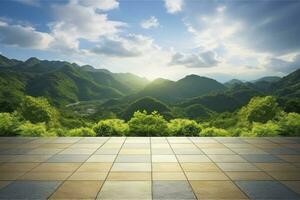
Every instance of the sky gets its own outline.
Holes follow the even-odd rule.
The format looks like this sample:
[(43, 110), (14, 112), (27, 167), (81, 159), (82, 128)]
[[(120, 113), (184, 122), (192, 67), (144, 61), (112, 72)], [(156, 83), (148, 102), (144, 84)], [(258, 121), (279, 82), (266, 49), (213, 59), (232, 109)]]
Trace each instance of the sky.
[(33, 57), (49, 60), (62, 60), (76, 63), (82, 65), (88, 64), (98, 68), (105, 68), (113, 72), (130, 72), (152, 80), (159, 77), (173, 80), (177, 80), (189, 74), (194, 74), (210, 77), (222, 82), (235, 78), (243, 80), (251, 80), (266, 76), (283, 76), (299, 68), (300, 64), (300, 1), (296, 0), (207, 0), (54, 0), (1, 0), (0, 5), (0, 54), (12, 58), (23, 60)]

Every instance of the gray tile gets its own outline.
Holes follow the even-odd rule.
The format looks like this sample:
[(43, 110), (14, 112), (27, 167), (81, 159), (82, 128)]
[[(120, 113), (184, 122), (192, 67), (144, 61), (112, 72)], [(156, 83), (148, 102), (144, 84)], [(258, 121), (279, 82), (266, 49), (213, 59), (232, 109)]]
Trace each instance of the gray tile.
[(55, 155), (48, 159), (47, 162), (67, 162), (65, 163), (70, 162), (83, 162), (87, 160), (89, 156), (90, 155), (65, 155), (61, 154), (59, 155)]
[(196, 198), (188, 182), (186, 181), (153, 181), (153, 199), (196, 199)]
[(275, 156), (266, 154), (249, 154), (247, 155), (242, 155), (242, 157), (243, 157), (250, 162), (258, 163), (260, 162), (267, 163), (276, 162), (276, 163), (280, 162), (284, 162), (283, 160)]
[(299, 199), (300, 197), (299, 195), (280, 183), (275, 181), (236, 181), (235, 183), (252, 199), (288, 199), (292, 200)]
[(56, 189), (60, 184), (62, 182), (58, 181), (15, 181), (17, 182), (13, 182), (0, 190), (0, 199), (47, 199)]
[(284, 155), (292, 154), (292, 155), (296, 154), (300, 154), (300, 151), (297, 151), (289, 148), (279, 147), (280, 148), (265, 149), (266, 152), (273, 154), (286, 154)]

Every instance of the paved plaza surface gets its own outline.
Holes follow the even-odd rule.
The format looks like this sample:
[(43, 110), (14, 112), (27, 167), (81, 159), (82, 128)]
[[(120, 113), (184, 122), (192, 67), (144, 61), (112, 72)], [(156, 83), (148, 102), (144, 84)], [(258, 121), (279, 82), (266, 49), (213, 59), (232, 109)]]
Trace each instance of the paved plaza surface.
[(225, 138), (193, 137), (152, 137), (100, 137), (94, 138), (63, 137), (59, 138), (0, 138), (0, 199), (140, 199), (276, 199), (300, 199), (300, 138), (235, 138), (229, 137)]

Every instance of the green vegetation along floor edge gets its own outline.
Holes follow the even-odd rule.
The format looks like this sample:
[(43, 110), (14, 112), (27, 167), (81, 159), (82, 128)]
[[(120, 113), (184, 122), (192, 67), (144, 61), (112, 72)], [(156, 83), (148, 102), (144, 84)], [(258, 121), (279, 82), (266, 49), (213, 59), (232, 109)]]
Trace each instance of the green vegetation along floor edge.
[[(21, 105), (12, 113), (0, 113), (0, 132), (1, 136), (300, 136), (300, 114), (292, 112), (288, 113), (283, 111), (276, 101), (276, 98), (271, 96), (259, 97), (253, 97), (248, 104), (235, 112), (231, 113), (223, 113), (212, 119), (205, 121), (199, 122), (189, 119), (179, 119), (181, 118), (166, 120), (162, 115), (155, 111), (151, 113), (147, 113), (147, 111), (136, 111), (130, 119), (126, 121), (119, 119), (107, 119), (97, 122), (78, 120), (73, 121), (63, 117), (61, 113), (55, 107), (51, 106), (45, 98), (27, 96), (22, 99)], [(77, 128), (68, 128), (69, 123), (74, 123)]]

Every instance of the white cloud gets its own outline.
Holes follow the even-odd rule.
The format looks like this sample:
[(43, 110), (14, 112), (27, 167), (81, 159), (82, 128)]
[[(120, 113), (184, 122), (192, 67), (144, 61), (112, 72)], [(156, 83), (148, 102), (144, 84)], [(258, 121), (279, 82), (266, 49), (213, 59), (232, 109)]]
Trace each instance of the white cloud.
[(141, 22), (141, 27), (145, 29), (148, 29), (158, 27), (159, 25), (158, 19), (154, 16), (151, 16), (150, 18)]
[(296, 55), (295, 55), (293, 59), (290, 61), (285, 60), (278, 58), (270, 58), (267, 62), (265, 66), (266, 68), (271, 70), (273, 71), (285, 73), (290, 73), (298, 69), (300, 69), (300, 54)]
[(119, 3), (115, 0), (78, 0), (78, 2), (79, 4), (84, 6), (91, 7), (106, 11), (114, 9), (119, 7)]
[(45, 49), (48, 48), (49, 44), (54, 40), (52, 36), (50, 34), (37, 31), (32, 27), (30, 26), (12, 25), (2, 21), (0, 21), (0, 43), (7, 45), (10, 45), (25, 48), (41, 49)]
[(164, 0), (165, 2), (165, 6), (167, 10), (167, 12), (173, 14), (181, 11), (183, 6), (183, 2), (184, 4), (183, 0)]
[(212, 67), (216, 66), (219, 62), (217, 58), (215, 53), (211, 51), (205, 51), (207, 52), (203, 52), (196, 54), (188, 54), (176, 53), (174, 54), (170, 63), (170, 65), (182, 65), (189, 68), (203, 68)]
[[(94, 7), (90, 6), (84, 6), (80, 4), (81, 3), (76, 1), (72, 1), (65, 5), (54, 5), (53, 9), (56, 19), (57, 20), (49, 24), (52, 34), (56, 39), (56, 43), (53, 44), (53, 48), (72, 49), (78, 49), (79, 45), (79, 40), (84, 39), (90, 41), (98, 41), (101, 37), (113, 35), (119, 32), (119, 28), (126, 26), (126, 24), (122, 22), (116, 21), (112, 21), (108, 19), (106, 14), (98, 13)], [(94, 1), (90, 1), (91, 3)]]

